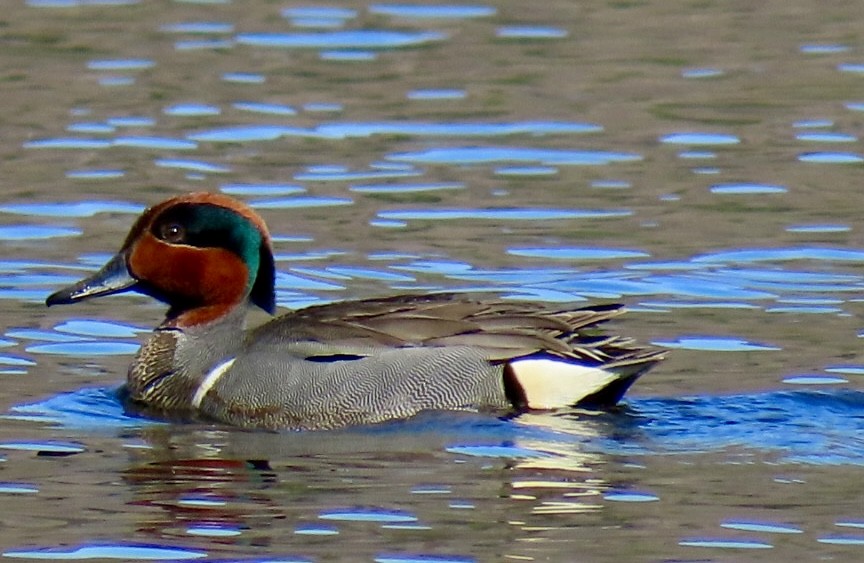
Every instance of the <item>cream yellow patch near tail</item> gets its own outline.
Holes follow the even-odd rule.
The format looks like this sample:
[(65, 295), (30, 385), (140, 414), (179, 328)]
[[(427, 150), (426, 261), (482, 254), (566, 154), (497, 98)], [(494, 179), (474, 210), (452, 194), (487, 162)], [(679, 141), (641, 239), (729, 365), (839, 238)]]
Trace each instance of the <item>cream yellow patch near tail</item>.
[(594, 367), (589, 367), (553, 358), (525, 358), (512, 361), (509, 365), (512, 374), (522, 389), (526, 406), (532, 409), (555, 409), (573, 405), (585, 398), (601, 390), (619, 378), (616, 374)]

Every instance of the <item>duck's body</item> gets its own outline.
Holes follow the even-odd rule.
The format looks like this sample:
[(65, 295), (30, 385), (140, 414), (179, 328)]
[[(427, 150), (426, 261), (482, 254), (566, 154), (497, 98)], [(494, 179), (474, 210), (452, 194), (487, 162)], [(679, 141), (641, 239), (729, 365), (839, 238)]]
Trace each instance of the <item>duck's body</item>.
[(127, 386), (131, 400), (167, 413), (204, 417), (239, 426), (278, 429), (322, 429), (408, 417), (424, 410), (490, 410), (547, 409), (585, 403), (599, 406), (614, 405), (637, 378), (663, 357), (660, 351), (634, 347), (628, 339), (604, 336), (593, 327), (622, 311), (619, 305), (556, 312), (531, 304), (478, 300), (450, 293), (344, 302), (292, 311), (250, 331), (245, 331), (246, 308), (251, 302), (272, 313), (274, 306), (274, 273), (272, 253), (264, 223), (250, 208), (226, 196), (200, 193), (173, 198), (148, 210), (135, 224), (119, 254), (94, 275), (47, 298), (50, 305), (133, 289), (169, 303), (169, 314), (142, 347), (129, 370)]

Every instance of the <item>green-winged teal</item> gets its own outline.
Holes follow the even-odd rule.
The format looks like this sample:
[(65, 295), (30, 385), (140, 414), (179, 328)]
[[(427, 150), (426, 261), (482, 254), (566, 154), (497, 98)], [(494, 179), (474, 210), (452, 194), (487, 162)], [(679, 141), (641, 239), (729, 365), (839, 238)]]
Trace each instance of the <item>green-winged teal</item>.
[(132, 401), (167, 414), (199, 416), (239, 426), (275, 429), (324, 429), (408, 417), (425, 410), (486, 410), (494, 412), (533, 409), (552, 409), (573, 405), (615, 405), (633, 382), (663, 357), (662, 351), (637, 347), (627, 338), (603, 335), (595, 326), (623, 311), (620, 305), (554, 310), (532, 304), (477, 299), (457, 294), (410, 295), (336, 303), (291, 311), (247, 332), (244, 323), (249, 303), (274, 313), (274, 263), (268, 231), (261, 217), (243, 203), (221, 194), (195, 193), (169, 199), (145, 211), (135, 223), (118, 253), (97, 273), (48, 297), (48, 306), (132, 290), (154, 297), (170, 306), (166, 317), (140, 349), (128, 372), (127, 393)]

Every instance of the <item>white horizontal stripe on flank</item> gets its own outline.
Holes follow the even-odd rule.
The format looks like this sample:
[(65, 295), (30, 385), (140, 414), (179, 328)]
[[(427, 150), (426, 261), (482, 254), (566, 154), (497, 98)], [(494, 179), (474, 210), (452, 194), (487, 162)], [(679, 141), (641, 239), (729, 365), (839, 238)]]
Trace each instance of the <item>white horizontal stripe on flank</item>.
[(194, 395), (192, 399), (192, 405), (195, 409), (199, 408), (203, 399), (207, 393), (224, 373), (228, 371), (233, 364), (236, 358), (230, 358), (217, 365), (209, 372), (205, 375)]

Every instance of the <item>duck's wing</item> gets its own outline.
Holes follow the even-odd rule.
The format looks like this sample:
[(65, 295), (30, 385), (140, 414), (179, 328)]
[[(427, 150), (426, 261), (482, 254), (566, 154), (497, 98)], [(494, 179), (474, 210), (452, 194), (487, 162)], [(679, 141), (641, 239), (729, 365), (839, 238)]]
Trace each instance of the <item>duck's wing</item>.
[(250, 340), (260, 345), (286, 345), (308, 355), (365, 355), (382, 348), (443, 347), (465, 346), (482, 350), (488, 361), (499, 362), (538, 353), (602, 363), (642, 363), (660, 360), (659, 352), (635, 347), (630, 339), (604, 335), (596, 326), (623, 312), (623, 306), (616, 304), (561, 310), (551, 309), (529, 303), (478, 299), (462, 294), (403, 295), (387, 298), (352, 301), (309, 307), (281, 316), (253, 332)]

